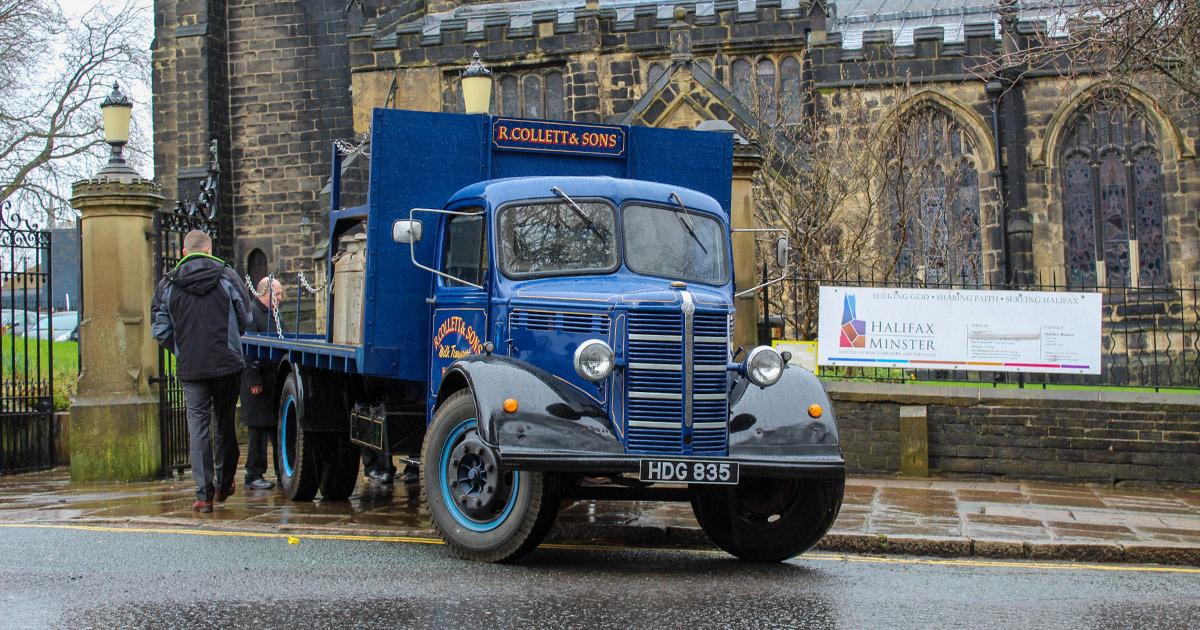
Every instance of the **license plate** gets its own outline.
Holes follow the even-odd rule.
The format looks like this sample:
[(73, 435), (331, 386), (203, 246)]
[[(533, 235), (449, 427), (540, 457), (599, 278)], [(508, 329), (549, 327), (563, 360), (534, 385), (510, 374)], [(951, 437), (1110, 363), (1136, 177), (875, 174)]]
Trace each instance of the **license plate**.
[(738, 462), (716, 461), (648, 459), (640, 459), (639, 480), (649, 482), (668, 482), (710, 484), (737, 484), (739, 479), (739, 466)]

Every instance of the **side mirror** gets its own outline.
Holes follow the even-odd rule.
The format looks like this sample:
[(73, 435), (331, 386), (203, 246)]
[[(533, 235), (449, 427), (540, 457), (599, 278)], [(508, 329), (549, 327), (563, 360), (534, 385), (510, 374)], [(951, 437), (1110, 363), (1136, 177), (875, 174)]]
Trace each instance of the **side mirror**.
[(789, 249), (789, 240), (787, 236), (783, 236), (778, 239), (776, 243), (776, 265), (782, 269), (786, 269), (788, 265)]
[(423, 227), (420, 221), (409, 219), (400, 219), (393, 222), (392, 235), (394, 242), (401, 243), (412, 244), (418, 242), (422, 239), (423, 231)]

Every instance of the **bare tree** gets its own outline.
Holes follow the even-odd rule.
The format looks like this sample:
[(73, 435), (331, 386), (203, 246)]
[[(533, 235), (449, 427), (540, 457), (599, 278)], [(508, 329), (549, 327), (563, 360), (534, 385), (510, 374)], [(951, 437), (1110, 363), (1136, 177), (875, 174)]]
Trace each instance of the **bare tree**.
[[(755, 216), (762, 226), (786, 229), (791, 243), (790, 266), (795, 281), (785, 282), (770, 291), (770, 312), (783, 314), (787, 328), (803, 338), (815, 334), (817, 314), (816, 282), (900, 281), (977, 284), (981, 275), (979, 200), (959, 191), (969, 190), (978, 165), (963, 164), (962, 137), (950, 123), (948, 114), (930, 106), (895, 112), (913, 93), (910, 84), (901, 76), (890, 86), (870, 88), (845, 87), (830, 95), (808, 95), (808, 112), (799, 117), (756, 84), (743, 92), (758, 125), (748, 133), (759, 146), (765, 162), (755, 178)], [(883, 62), (876, 70), (896, 78), (895, 68)]]
[[(1053, 70), (1066, 78), (1088, 73), (1116, 83), (1149, 82), (1159, 84), (1161, 94), (1170, 98), (1183, 112), (1200, 102), (1200, 3), (1195, 0), (1047, 0), (1019, 5), (1015, 0), (998, 0), (997, 10), (1007, 24), (1003, 46), (975, 69), (978, 74), (989, 77), (1007, 73), (1015, 75), (1032, 71)], [(1027, 20), (1042, 24), (1044, 28), (1014, 32), (1016, 20)]]
[[(0, 101), (0, 199), (10, 199), (18, 212), (45, 217), (51, 223), (70, 215), (68, 200), (70, 182), (94, 173), (107, 153), (103, 138), (99, 104), (117, 81), (128, 87), (134, 83), (148, 84), (148, 53), (146, 43), (150, 14), (131, 0), (98, 4), (72, 21), (53, 0), (0, 0), (0, 77), (8, 88), (8, 95)], [(137, 148), (137, 137), (131, 139), (134, 161), (145, 155)]]

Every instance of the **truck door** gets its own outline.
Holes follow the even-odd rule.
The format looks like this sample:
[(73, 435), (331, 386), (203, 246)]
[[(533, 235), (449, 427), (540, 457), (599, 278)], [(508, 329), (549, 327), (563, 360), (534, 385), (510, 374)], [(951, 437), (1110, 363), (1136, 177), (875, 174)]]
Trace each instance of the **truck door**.
[(456, 360), (469, 355), (482, 353), (487, 329), (488, 298), (486, 273), (488, 266), (486, 215), (482, 208), (475, 207), (448, 213), (442, 223), (441, 248), (438, 260), (442, 275), (436, 275), (432, 311), (432, 329), (430, 389), (430, 400), (434, 400), (446, 368)]

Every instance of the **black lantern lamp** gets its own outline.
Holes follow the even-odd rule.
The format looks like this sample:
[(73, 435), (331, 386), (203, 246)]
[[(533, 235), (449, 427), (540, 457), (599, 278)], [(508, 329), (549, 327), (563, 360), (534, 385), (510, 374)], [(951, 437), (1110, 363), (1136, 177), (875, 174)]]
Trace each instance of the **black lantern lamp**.
[(493, 80), (492, 72), (482, 64), (478, 51), (473, 54), (471, 64), (461, 73), (461, 81), (465, 110), (469, 114), (489, 114)]

